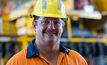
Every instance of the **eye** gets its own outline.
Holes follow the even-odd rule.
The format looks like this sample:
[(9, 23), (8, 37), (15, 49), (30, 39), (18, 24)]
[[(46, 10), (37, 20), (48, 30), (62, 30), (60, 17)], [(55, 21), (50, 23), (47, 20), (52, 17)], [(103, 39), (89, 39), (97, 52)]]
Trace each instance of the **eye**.
[(43, 24), (49, 24), (49, 21), (42, 21)]
[(49, 21), (46, 21), (43, 23), (48, 24), (49, 24)]
[(54, 21), (55, 26), (56, 25), (59, 25), (61, 23), (58, 21)]

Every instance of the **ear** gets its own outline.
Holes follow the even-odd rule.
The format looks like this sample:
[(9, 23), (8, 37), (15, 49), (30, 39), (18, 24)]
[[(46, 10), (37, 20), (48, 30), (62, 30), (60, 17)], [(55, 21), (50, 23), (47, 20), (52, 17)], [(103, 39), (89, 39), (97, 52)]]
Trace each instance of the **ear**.
[(35, 33), (36, 31), (36, 27), (37, 23), (36, 22), (32, 22), (32, 26)]
[(63, 30), (63, 32), (65, 28), (65, 24), (62, 26)]

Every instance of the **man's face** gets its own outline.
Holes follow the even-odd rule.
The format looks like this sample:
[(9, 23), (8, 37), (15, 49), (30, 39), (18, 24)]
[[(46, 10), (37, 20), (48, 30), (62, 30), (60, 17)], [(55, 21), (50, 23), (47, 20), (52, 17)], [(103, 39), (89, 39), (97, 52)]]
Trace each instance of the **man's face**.
[(42, 41), (48, 43), (55, 43), (61, 40), (60, 39), (60, 38), (63, 31), (64, 25), (64, 21), (58, 18), (42, 17), (40, 17), (37, 21), (36, 19), (37, 23), (32, 25), (36, 25), (33, 27), (35, 29), (36, 35), (36, 39), (40, 41)]

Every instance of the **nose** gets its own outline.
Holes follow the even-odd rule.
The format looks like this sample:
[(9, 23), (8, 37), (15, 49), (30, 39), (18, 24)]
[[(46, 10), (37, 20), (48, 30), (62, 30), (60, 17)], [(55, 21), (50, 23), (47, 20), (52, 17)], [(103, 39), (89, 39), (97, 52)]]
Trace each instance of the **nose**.
[(49, 26), (48, 24), (48, 29), (53, 30), (55, 29), (55, 26), (53, 22), (50, 22)]

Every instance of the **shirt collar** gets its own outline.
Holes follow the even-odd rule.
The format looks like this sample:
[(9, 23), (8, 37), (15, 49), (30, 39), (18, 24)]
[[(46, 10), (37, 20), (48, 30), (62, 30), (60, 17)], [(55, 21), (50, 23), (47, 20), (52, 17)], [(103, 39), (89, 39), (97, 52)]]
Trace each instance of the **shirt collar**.
[[(38, 56), (39, 56), (39, 53), (37, 49), (34, 45), (35, 41), (35, 39), (33, 39), (32, 42), (30, 42), (27, 48), (27, 56), (25, 57), (29, 58), (35, 55)], [(68, 48), (64, 47), (61, 43), (60, 45), (60, 51), (65, 53), (69, 53), (69, 52)]]

